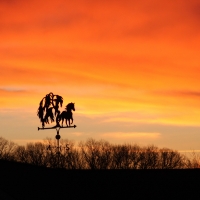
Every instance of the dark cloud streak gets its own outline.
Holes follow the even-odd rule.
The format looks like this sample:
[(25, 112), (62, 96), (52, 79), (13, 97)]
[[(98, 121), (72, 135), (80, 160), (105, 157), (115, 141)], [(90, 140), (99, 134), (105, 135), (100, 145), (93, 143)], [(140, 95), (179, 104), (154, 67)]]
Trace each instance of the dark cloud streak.
[(189, 97), (193, 97), (200, 98), (200, 91), (193, 91), (186, 90), (184, 91), (157, 91), (149, 92), (156, 95), (167, 96), (178, 96)]

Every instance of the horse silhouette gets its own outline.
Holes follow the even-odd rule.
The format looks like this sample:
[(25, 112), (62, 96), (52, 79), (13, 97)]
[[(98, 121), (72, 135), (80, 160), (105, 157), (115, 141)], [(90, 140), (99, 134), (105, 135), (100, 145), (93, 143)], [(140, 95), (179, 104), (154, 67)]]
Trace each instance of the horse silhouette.
[[(63, 111), (58, 117), (58, 120), (59, 122), (62, 121), (62, 127), (63, 125), (63, 124), (64, 118), (67, 126), (73, 123), (73, 115), (72, 110), (75, 111), (75, 109), (74, 104), (76, 103), (70, 103), (66, 106), (65, 110), (67, 111)], [(70, 120), (71, 118), (71, 122), (70, 124)]]

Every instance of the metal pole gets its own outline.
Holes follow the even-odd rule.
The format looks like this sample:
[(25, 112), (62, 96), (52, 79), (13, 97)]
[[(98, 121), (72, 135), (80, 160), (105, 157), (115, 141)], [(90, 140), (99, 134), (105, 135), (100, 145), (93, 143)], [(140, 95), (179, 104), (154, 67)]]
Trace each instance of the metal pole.
[(56, 129), (57, 133), (57, 134), (55, 138), (57, 139), (57, 154), (61, 153), (60, 152), (60, 148), (59, 141), (61, 137), (60, 138), (59, 132), (60, 128), (58, 128)]
[(61, 137), (60, 138), (59, 132), (60, 128), (56, 128), (57, 134), (55, 138), (56, 138), (57, 142), (57, 148), (56, 152), (57, 156), (56, 155), (57, 159), (57, 166), (59, 169), (60, 159), (60, 148), (59, 141)]

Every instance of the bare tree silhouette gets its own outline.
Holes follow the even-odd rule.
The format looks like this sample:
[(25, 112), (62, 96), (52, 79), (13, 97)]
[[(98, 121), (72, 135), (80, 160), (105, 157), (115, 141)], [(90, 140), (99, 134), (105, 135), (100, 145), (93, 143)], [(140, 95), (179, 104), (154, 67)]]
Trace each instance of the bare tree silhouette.
[(85, 143), (81, 142), (79, 145), (81, 149), (81, 153), (84, 160), (85, 160), (86, 168), (93, 169), (108, 169), (110, 168), (110, 164), (112, 161), (112, 149), (110, 144), (104, 140), (96, 141), (93, 139), (88, 139)]
[(120, 145), (111, 144), (103, 139), (98, 141), (91, 138), (84, 142), (80, 142), (77, 147), (73, 141), (61, 139), (61, 144), (59, 153), (59, 157), (56, 145), (56, 141), (48, 138), (43, 141), (45, 142), (29, 143), (25, 146), (19, 146), (0, 137), (0, 159), (9, 160), (14, 160), (20, 162), (53, 168), (78, 169), (175, 169), (196, 168), (200, 168), (199, 161), (199, 154), (189, 158), (176, 151), (166, 148), (159, 149), (159, 148), (153, 145), (145, 147), (141, 147), (137, 145), (126, 144)]
[(0, 137), (0, 159), (11, 160), (15, 159), (14, 158), (14, 155), (17, 147), (17, 146), (18, 145), (13, 142), (7, 140), (2, 137)]
[(160, 168), (163, 169), (178, 169), (186, 167), (184, 166), (186, 165), (184, 156), (179, 153), (179, 152), (171, 150), (167, 148), (164, 148), (159, 150), (160, 156)]

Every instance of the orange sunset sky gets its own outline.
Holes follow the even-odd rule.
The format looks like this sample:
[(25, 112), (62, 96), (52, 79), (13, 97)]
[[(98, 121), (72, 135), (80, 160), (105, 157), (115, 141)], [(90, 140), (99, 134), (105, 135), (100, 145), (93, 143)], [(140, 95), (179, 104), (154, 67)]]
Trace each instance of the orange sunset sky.
[(50, 92), (60, 95), (64, 98), (64, 106), (70, 102), (75, 102), (74, 123), (78, 125), (76, 129), (62, 129), (60, 133), (62, 138), (67, 138), (76, 141), (85, 140), (91, 137), (95, 139), (103, 139), (115, 143), (136, 143), (142, 145), (153, 144), (160, 147), (166, 147), (181, 150), (200, 150), (200, 19), (200, 0), (142, 0), (138, 1), (130, 0), (75, 0), (71, 1), (65, 0), (34, 0), (30, 1), (18, 0), (0, 0), (0, 118), (1, 136), (22, 145), (28, 142), (40, 141), (48, 137), (54, 138), (56, 130), (37, 131), (37, 127), (41, 125), (37, 113), (40, 100)]

